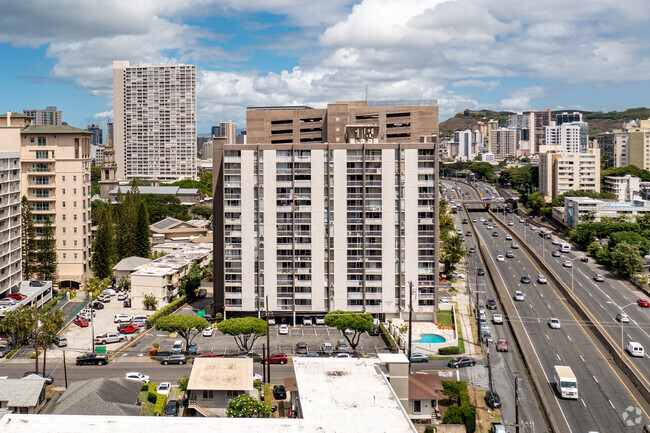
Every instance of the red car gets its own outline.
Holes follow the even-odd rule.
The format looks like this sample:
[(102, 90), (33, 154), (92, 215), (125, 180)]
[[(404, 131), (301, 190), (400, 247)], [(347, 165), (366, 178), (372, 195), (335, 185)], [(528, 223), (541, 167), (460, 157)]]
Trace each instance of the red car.
[(508, 344), (506, 339), (498, 339), (496, 345), (496, 347), (497, 351), (502, 352), (508, 352)]
[(638, 306), (648, 308), (650, 308), (650, 301), (646, 299), (638, 299), (637, 302)]
[(212, 352), (204, 352), (199, 356), (202, 358), (225, 358), (222, 356), (217, 356)]
[(286, 364), (288, 361), (286, 354), (282, 353), (272, 353), (269, 359), (265, 357), (262, 361), (263, 364), (267, 362), (267, 359), (270, 364)]
[(471, 237), (472, 236), (472, 232), (471, 231), (467, 231), (466, 234), (467, 237)]
[(589, 258), (588, 260), (588, 257), (584, 256), (580, 258), (580, 261), (584, 262), (588, 262)]
[(120, 329), (119, 330), (120, 333), (127, 334), (132, 334), (138, 331), (139, 329), (139, 327), (134, 325), (129, 325), (131, 324), (124, 326)]
[(10, 298), (15, 300), (20, 301), (26, 298), (28, 296), (17, 293), (12, 293), (8, 295), (7, 294), (7, 298)]
[(77, 318), (75, 319), (74, 319), (73, 323), (81, 327), (87, 327), (89, 326), (89, 322), (86, 320), (82, 318)]

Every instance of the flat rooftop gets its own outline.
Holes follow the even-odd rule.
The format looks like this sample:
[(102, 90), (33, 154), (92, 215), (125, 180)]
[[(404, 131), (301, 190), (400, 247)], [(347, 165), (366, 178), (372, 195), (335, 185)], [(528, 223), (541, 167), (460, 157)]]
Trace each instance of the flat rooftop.
[(217, 390), (221, 391), (236, 390), (240, 390), (244, 391), (253, 389), (253, 360), (249, 358), (195, 358), (193, 364), (187, 387), (188, 390)]
[(139, 266), (132, 275), (158, 275), (162, 276), (171, 274), (195, 261), (203, 258), (208, 255), (212, 255), (213, 245), (206, 243), (188, 243), (184, 244), (184, 248)]

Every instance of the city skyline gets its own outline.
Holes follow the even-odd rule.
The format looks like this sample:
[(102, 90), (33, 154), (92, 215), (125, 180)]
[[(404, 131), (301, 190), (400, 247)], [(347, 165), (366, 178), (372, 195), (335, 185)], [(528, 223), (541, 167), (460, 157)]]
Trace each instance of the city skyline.
[(4, 109), (16, 111), (55, 105), (63, 112), (63, 121), (81, 128), (94, 122), (104, 126), (112, 111), (112, 60), (127, 59), (134, 65), (166, 65), (180, 63), (197, 65), (197, 133), (205, 134), (220, 121), (231, 120), (244, 128), (246, 106), (304, 104), (320, 109), (333, 100), (369, 100), (438, 99), (441, 121), (464, 109), (484, 108), (513, 111), (550, 109), (618, 110), (646, 104), (650, 83), (643, 73), (647, 68), (647, 11), (641, 2), (606, 1), (587, 5), (541, 1), (534, 10), (516, 2), (500, 4), (498, 9), (487, 2), (445, 1), (335, 1), (305, 5), (298, 2), (236, 2), (232, 1), (113, 3), (79, 2), (55, 9), (33, 1), (5, 6), (0, 33), (0, 55), (8, 66), (0, 72)]

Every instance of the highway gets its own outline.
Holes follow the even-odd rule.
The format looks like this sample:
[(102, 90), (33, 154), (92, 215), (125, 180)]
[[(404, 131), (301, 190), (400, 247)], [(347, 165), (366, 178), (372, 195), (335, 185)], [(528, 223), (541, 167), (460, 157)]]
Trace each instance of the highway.
[[(568, 306), (558, 290), (550, 284), (536, 284), (536, 278), (541, 272), (522, 249), (515, 249), (515, 257), (496, 264), (502, 278), (512, 295), (515, 290), (521, 290), (526, 296), (525, 302), (516, 302), (518, 317), (507, 319), (521, 321), (535, 348), (535, 355), (543, 365), (550, 387), (553, 383), (553, 365), (570, 365), (578, 378), (580, 396), (577, 401), (563, 400), (556, 396), (564, 416), (573, 432), (585, 432), (589, 431), (610, 432), (639, 431), (639, 424), (647, 421), (647, 404), (631, 386), (601, 347), (595, 341), (595, 337), (583, 325), (574, 311)], [(496, 260), (496, 256), (510, 250), (511, 241), (506, 241), (504, 232), (500, 229), (487, 230), (485, 225), (479, 225), (476, 231), (491, 254), (485, 260)], [(558, 330), (550, 329), (546, 323), (550, 317), (560, 318), (563, 327)], [(487, 212), (470, 212), (470, 218), (491, 217)], [(458, 182), (460, 190), (469, 192), (476, 198), (474, 190)], [(532, 278), (531, 284), (523, 284), (519, 281), (524, 274)], [(515, 226), (522, 230), (527, 228), (516, 219)], [(637, 425), (636, 407), (640, 409), (641, 415)], [(625, 423), (634, 417), (633, 426)], [(495, 230), (500, 234), (496, 237), (491, 235)], [(627, 411), (628, 407), (632, 410), (633, 417)]]
[[(532, 385), (529, 380), (517, 346), (510, 329), (507, 324), (499, 325), (491, 324), (491, 330), (494, 341), (500, 338), (505, 338), (509, 344), (509, 352), (497, 352), (494, 345), (490, 346), (490, 361), (494, 388), (500, 396), (502, 403), (501, 413), (504, 423), (515, 423), (515, 408), (514, 387), (515, 377), (519, 377), (519, 391), (520, 423), (530, 423), (527, 429), (522, 428), (520, 432), (546, 432), (550, 431)], [(484, 267), (474, 236), (468, 237), (464, 235), (470, 228), (471, 224), (462, 224), (463, 218), (470, 218), (462, 211), (454, 215), (456, 227), (462, 230), (466, 246), (476, 248), (476, 253), (467, 255), (468, 282), (470, 286), (472, 295), (472, 306), (476, 299), (476, 284), (478, 279), (479, 289), (479, 304), (484, 305), (489, 298), (497, 300), (492, 282), (487, 275), (479, 276), (475, 273), (477, 267)], [(451, 186), (451, 182), (442, 182), (447, 188), (447, 194), (455, 195)], [(486, 309), (486, 315), (489, 322), (492, 312)], [(460, 198), (456, 195), (456, 199)]]

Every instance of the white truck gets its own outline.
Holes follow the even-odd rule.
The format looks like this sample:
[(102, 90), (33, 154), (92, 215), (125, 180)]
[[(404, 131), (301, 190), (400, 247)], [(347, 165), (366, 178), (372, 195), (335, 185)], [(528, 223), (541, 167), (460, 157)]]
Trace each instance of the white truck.
[(555, 379), (556, 389), (562, 398), (573, 399), (578, 399), (578, 386), (576, 377), (570, 366), (555, 366)]
[(121, 342), (125, 341), (127, 337), (124, 334), (112, 332), (109, 332), (95, 337), (95, 343), (104, 345), (108, 343), (112, 343)]

